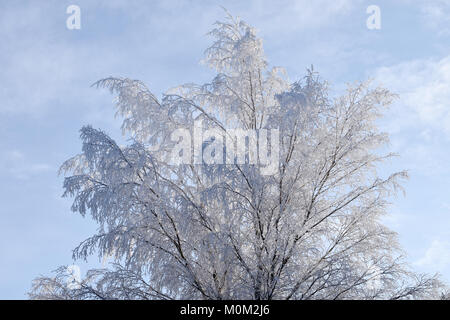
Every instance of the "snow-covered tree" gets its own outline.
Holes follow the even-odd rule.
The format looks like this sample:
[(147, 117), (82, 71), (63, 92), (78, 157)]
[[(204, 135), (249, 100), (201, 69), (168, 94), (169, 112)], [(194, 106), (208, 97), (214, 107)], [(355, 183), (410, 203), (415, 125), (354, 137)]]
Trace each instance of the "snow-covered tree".
[[(110, 261), (110, 268), (91, 270), (75, 285), (68, 286), (66, 268), (60, 267), (54, 276), (35, 279), (30, 296), (37, 299), (386, 299), (439, 298), (443, 289), (437, 278), (413, 273), (406, 266), (397, 243), (395, 233), (382, 224), (381, 217), (386, 214), (391, 196), (395, 194), (407, 172), (397, 172), (382, 178), (377, 172), (377, 165), (394, 154), (381, 154), (381, 149), (388, 141), (388, 136), (377, 129), (376, 121), (395, 96), (387, 90), (366, 82), (350, 85), (341, 97), (332, 97), (326, 82), (311, 68), (302, 80), (291, 83), (282, 68), (269, 68), (264, 55), (261, 39), (257, 38), (254, 29), (239, 19), (230, 16), (226, 22), (217, 22), (211, 34), (215, 42), (207, 49), (205, 62), (218, 72), (211, 82), (203, 85), (187, 84), (170, 90), (159, 100), (141, 81), (111, 77), (98, 81), (94, 86), (107, 88), (117, 95), (117, 112), (123, 119), (122, 131), (132, 142), (127, 146), (120, 146), (104, 132), (88, 126), (81, 129), (82, 153), (66, 161), (60, 169), (65, 175), (64, 196), (74, 198), (72, 210), (84, 216), (89, 214), (98, 224), (98, 233), (83, 241), (73, 252), (74, 260), (96, 254)], [(275, 174), (262, 174), (260, 162), (250, 163), (250, 151), (243, 163), (236, 161), (211, 164), (190, 154), (194, 144), (189, 142), (182, 155), (191, 161), (175, 164), (170, 162), (180, 141), (172, 136), (176, 130), (183, 129), (196, 139), (194, 131), (199, 122), (203, 132), (212, 128), (227, 138), (229, 129), (253, 130), (261, 137), (263, 132), (278, 130), (279, 139), (270, 141), (271, 153), (279, 151)], [(201, 141), (201, 150), (205, 151), (218, 138)], [(248, 148), (257, 141), (248, 137)], [(216, 147), (214, 152), (231, 150)]]

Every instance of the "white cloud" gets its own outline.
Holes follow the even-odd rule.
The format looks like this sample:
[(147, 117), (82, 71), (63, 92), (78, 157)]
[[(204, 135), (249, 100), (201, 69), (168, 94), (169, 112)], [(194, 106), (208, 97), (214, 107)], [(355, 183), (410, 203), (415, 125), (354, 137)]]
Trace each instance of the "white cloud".
[(420, 267), (428, 268), (430, 267), (439, 270), (443, 270), (450, 265), (450, 241), (446, 241), (438, 239), (434, 239), (422, 258), (416, 261), (414, 264)]
[(252, 1), (252, 10), (249, 12), (255, 12), (259, 19), (260, 25), (272, 31), (285, 33), (288, 30), (294, 30), (298, 31), (302, 30), (315, 28), (326, 25), (336, 25), (336, 18), (345, 16), (356, 6), (359, 1), (340, 0), (332, 1), (321, 0), (315, 1), (302, 0), (298, 1), (283, 0), (276, 3), (274, 10), (267, 10), (267, 6), (273, 6), (272, 1)]
[(447, 0), (438, 0), (430, 1), (424, 1), (421, 6), (421, 10), (424, 16), (424, 20), (427, 25), (440, 35), (450, 35), (450, 2)]
[[(0, 10), (0, 41), (9, 43), (0, 54), (2, 73), (0, 81), (0, 113), (41, 115), (57, 108), (64, 108), (72, 102), (78, 103), (78, 108), (85, 106), (94, 95), (88, 86), (100, 77), (112, 75), (131, 76), (147, 66), (155, 67), (161, 58), (173, 55), (172, 63), (164, 68), (169, 72), (180, 67), (175, 63), (184, 63), (176, 58), (197, 54), (196, 61), (201, 60), (201, 53), (205, 48), (203, 42), (209, 41), (205, 35), (211, 28), (214, 21), (223, 19), (225, 15), (220, 6), (220, 2), (194, 2), (186, 0), (166, 1), (106, 1), (96, 2), (80, 0), (82, 27), (80, 31), (67, 31), (65, 21), (67, 16), (64, 3), (31, 4), (24, 6), (17, 4), (8, 6), (8, 10)], [(264, 28), (264, 34), (276, 39), (288, 30), (291, 36), (299, 32), (326, 25), (334, 26), (337, 18), (346, 16), (353, 7), (355, 2), (348, 0), (327, 1), (285, 0), (275, 3), (267, 0), (254, 0), (249, 2), (229, 1), (221, 3), (234, 15), (239, 15), (245, 20), (259, 28)], [(164, 71), (152, 69), (147, 72), (150, 76), (156, 73), (164, 78)]]
[(0, 106), (0, 114), (14, 114), (41, 115), (50, 110), (66, 106), (69, 99), (79, 102), (76, 98), (97, 79), (87, 79), (86, 75), (82, 70), (90, 70), (91, 74), (104, 64), (114, 62), (110, 55), (104, 53), (110, 48), (105, 48), (100, 59), (89, 59), (95, 49), (86, 47), (78, 41), (74, 32), (66, 29), (65, 20), (67, 16), (64, 4), (47, 2), (36, 5), (30, 5), (10, 4), (7, 9), (1, 7), (0, 26), (0, 42), (9, 44), (2, 47), (0, 54), (0, 63), (2, 67), (2, 77), (0, 77), (0, 98), (2, 102)]
[(443, 130), (450, 138), (450, 55), (439, 60), (433, 59), (416, 60), (405, 62), (389, 67), (383, 67), (377, 70), (374, 77), (385, 86), (400, 95), (400, 100), (394, 107), (400, 117), (395, 119), (395, 124), (401, 126), (411, 126), (416, 127), (419, 125), (429, 128)]
[(18, 150), (12, 150), (6, 152), (0, 156), (0, 164), (3, 170), (14, 178), (20, 180), (27, 180), (36, 175), (50, 171), (52, 168), (49, 164), (39, 162), (35, 163), (29, 161), (25, 155), (25, 154)]
[(439, 59), (428, 59), (408, 61), (388, 67), (379, 68), (374, 75), (376, 81), (399, 95), (398, 99), (387, 113), (382, 123), (383, 129), (391, 134), (392, 148), (401, 155), (409, 169), (421, 172), (426, 175), (435, 174), (442, 174), (450, 172), (447, 161), (450, 142), (450, 56)]

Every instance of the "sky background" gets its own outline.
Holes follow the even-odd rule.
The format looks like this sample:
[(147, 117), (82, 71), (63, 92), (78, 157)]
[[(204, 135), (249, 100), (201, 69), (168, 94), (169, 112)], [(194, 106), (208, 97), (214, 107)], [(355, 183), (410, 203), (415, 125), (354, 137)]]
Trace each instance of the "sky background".
[[(77, 244), (95, 232), (97, 226), (90, 220), (70, 211), (71, 200), (61, 198), (63, 177), (58, 176), (57, 171), (62, 162), (81, 151), (79, 129), (87, 123), (102, 129), (116, 139), (121, 139), (120, 120), (114, 118), (113, 97), (105, 90), (97, 90), (90, 87), (93, 82), (108, 76), (121, 76), (142, 80), (158, 96), (171, 87), (188, 82), (204, 83), (212, 79), (213, 73), (200, 63), (204, 50), (212, 43), (207, 34), (214, 22), (225, 17), (222, 6), (258, 29), (270, 65), (285, 67), (292, 81), (300, 79), (311, 64), (330, 82), (334, 93), (338, 93), (346, 83), (371, 78), (400, 95), (379, 125), (391, 135), (390, 150), (399, 153), (400, 157), (383, 166), (380, 173), (408, 169), (411, 179), (404, 185), (406, 194), (395, 197), (386, 222), (397, 233), (413, 270), (432, 273), (439, 272), (445, 281), (450, 282), (450, 105), (450, 0), (423, 0), (359, 1), (355, 0), (207, 1), (168, 0), (160, 1), (62, 1), (24, 1), (2, 0), (0, 6), (0, 299), (26, 299), (33, 277), (47, 275), (58, 266), (72, 264), (71, 251)], [(73, 3), (81, 8), (81, 30), (68, 30), (66, 26), (66, 8)], [(369, 30), (366, 25), (368, 5), (379, 5), (381, 12), (381, 30)], [(83, 274), (88, 267), (98, 263), (94, 258), (90, 263), (76, 262)]]

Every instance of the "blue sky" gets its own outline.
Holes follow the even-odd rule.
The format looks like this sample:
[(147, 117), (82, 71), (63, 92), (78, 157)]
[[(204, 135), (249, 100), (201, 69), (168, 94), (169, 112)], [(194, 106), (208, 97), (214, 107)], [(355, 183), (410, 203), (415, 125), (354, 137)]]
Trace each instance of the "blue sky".
[[(329, 81), (337, 93), (348, 82), (373, 78), (401, 96), (379, 124), (392, 135), (390, 149), (402, 155), (383, 167), (381, 172), (408, 168), (411, 178), (405, 185), (406, 195), (395, 198), (386, 222), (397, 232), (412, 267), (419, 271), (442, 274), (443, 278), (450, 282), (450, 169), (448, 162), (450, 155), (450, 0), (352, 1), (348, 0), (214, 1), (167, 0), (163, 1), (74, 1), (20, 1), (4, 0), (0, 4), (0, 202), (0, 299), (24, 299), (33, 278), (64, 264), (72, 264), (71, 251), (77, 244), (95, 231), (95, 226), (89, 219), (70, 212), (70, 199), (62, 199), (62, 177), (58, 177), (57, 170), (63, 161), (80, 151), (79, 130), (85, 123), (103, 129), (115, 138), (120, 139), (120, 121), (114, 118), (112, 98), (106, 91), (92, 89), (90, 85), (98, 79), (112, 75), (143, 80), (157, 96), (169, 88), (184, 82), (206, 83), (214, 74), (199, 63), (210, 40), (206, 35), (215, 21), (224, 18), (223, 6), (258, 29), (270, 64), (285, 67), (292, 81), (299, 79), (311, 64)], [(73, 3), (81, 8), (81, 30), (66, 29), (66, 8)], [(379, 5), (381, 12), (381, 30), (369, 30), (366, 26), (368, 5)], [(77, 262), (83, 272), (89, 266), (85, 263)]]

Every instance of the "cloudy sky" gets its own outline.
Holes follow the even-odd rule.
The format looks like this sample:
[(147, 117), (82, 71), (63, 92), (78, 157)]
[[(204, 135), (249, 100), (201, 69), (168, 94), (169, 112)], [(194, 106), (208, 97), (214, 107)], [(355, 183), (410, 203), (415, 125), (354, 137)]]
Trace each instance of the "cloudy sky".
[[(359, 1), (355, 0), (209, 1), (168, 0), (160, 1), (89, 1), (85, 0), (23, 1), (3, 0), (0, 4), (0, 245), (0, 298), (24, 299), (34, 277), (45, 274), (62, 264), (72, 264), (71, 249), (95, 231), (95, 226), (89, 219), (70, 212), (70, 199), (62, 199), (62, 178), (57, 175), (59, 164), (80, 151), (79, 130), (85, 123), (103, 129), (113, 137), (120, 138), (119, 120), (114, 118), (112, 98), (108, 92), (89, 88), (97, 80), (111, 75), (143, 80), (157, 96), (169, 88), (184, 82), (206, 83), (214, 74), (200, 63), (204, 50), (212, 41), (206, 35), (215, 21), (225, 18), (222, 6), (259, 29), (270, 65), (286, 67), (292, 81), (300, 79), (311, 64), (331, 83), (336, 93), (347, 83), (372, 78), (397, 93), (399, 97), (380, 124), (391, 136), (390, 149), (402, 156), (383, 167), (382, 171), (408, 169), (411, 177), (405, 185), (406, 195), (395, 198), (386, 222), (397, 232), (412, 267), (418, 271), (441, 274), (450, 283), (450, 167), (447, 162), (450, 157), (450, 0), (421, 0)], [(81, 30), (70, 30), (66, 28), (67, 7), (74, 4), (81, 8)], [(366, 25), (368, 5), (378, 5), (381, 11), (381, 30), (369, 30)], [(85, 263), (76, 262), (83, 272), (89, 266)]]

